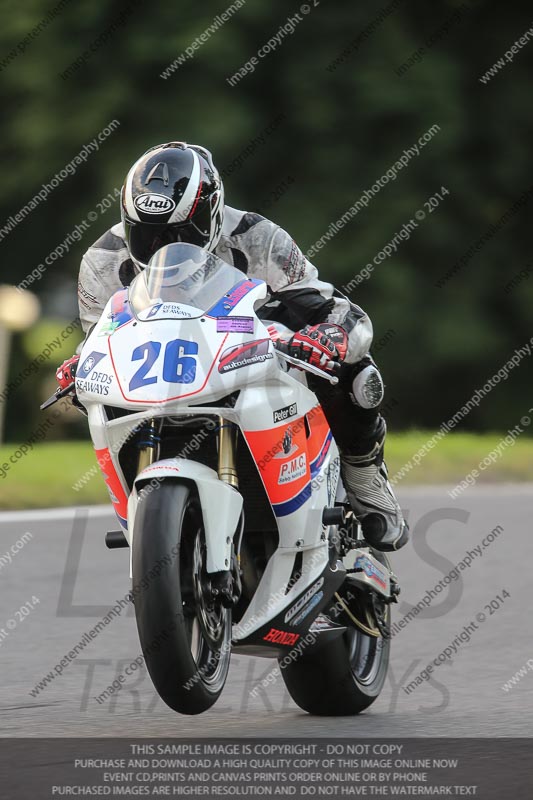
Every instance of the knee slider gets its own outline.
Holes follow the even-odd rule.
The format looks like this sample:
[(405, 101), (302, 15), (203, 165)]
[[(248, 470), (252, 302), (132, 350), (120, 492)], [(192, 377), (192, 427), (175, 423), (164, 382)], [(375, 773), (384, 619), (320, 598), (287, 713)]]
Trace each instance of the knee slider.
[(352, 381), (352, 387), (351, 391), (352, 397), (355, 403), (365, 409), (372, 409), (378, 407), (382, 402), (384, 395), (384, 386), (380, 373), (373, 363), (366, 366), (356, 374)]

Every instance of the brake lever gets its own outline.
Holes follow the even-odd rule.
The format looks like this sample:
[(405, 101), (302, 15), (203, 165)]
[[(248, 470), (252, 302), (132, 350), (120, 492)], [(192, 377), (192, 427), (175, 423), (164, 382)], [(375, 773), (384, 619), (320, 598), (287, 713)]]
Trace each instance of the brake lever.
[(285, 361), (305, 371), (309, 372), (329, 381), (331, 384), (335, 385), (339, 382), (339, 378), (333, 372), (340, 372), (341, 366), (338, 362), (332, 361), (327, 362), (326, 366), (329, 371), (321, 369), (293, 356), (289, 355), (288, 350), (288, 344), (278, 339), (274, 344), (277, 354), (282, 357)]
[(73, 381), (69, 386), (63, 389), (57, 389), (56, 392), (41, 405), (40, 406), (40, 410), (45, 410), (61, 400), (72, 392), (75, 386)]

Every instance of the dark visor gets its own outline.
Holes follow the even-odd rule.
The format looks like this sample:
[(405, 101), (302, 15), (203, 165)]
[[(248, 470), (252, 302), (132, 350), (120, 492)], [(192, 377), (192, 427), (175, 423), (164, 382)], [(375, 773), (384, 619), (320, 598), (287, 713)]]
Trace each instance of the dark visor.
[(195, 213), (193, 219), (181, 223), (159, 224), (133, 221), (126, 217), (124, 222), (126, 239), (130, 253), (134, 259), (147, 265), (151, 258), (158, 250), (166, 245), (182, 242), (195, 245), (199, 247), (204, 247), (209, 243), (211, 228), (211, 220), (209, 204), (205, 202)]

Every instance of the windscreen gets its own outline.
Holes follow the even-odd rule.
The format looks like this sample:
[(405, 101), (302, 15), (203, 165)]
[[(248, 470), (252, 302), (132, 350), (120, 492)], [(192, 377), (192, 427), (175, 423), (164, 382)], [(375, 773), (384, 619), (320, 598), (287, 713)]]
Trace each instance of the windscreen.
[(147, 268), (136, 277), (130, 287), (129, 297), (132, 310), (136, 315), (157, 303), (176, 303), (193, 306), (202, 311), (206, 311), (234, 286), (246, 277), (241, 271), (229, 265), (213, 254), (194, 245), (183, 243), (174, 243), (159, 250), (152, 258)]

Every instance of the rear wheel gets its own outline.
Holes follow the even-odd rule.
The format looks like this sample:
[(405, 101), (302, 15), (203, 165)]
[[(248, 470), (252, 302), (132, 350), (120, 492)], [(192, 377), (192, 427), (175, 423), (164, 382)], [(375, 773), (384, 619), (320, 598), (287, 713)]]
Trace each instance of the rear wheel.
[(206, 564), (206, 544), (200, 504), (190, 486), (166, 480), (161, 482), (156, 490), (146, 494), (140, 503), (136, 516), (132, 556), (133, 590), (137, 627), (146, 665), (158, 694), (173, 710), (186, 714), (197, 714), (206, 710), (216, 702), (225, 684), (231, 655), (231, 611), (212, 598)]
[[(369, 707), (379, 696), (386, 678), (390, 651), (390, 638), (383, 638), (375, 624), (374, 609), (370, 614), (368, 604), (368, 593), (353, 588), (346, 580), (326, 614), (339, 625), (346, 626), (346, 630), (342, 636), (318, 649), (300, 655), (291, 661), (286, 657), (280, 660), (281, 673), (290, 694), (295, 703), (310, 714), (325, 716), (355, 715)], [(375, 607), (382, 623), (390, 624), (390, 606), (377, 601), (380, 605)], [(382, 561), (383, 554), (373, 553)], [(363, 628), (378, 634), (373, 636)]]

